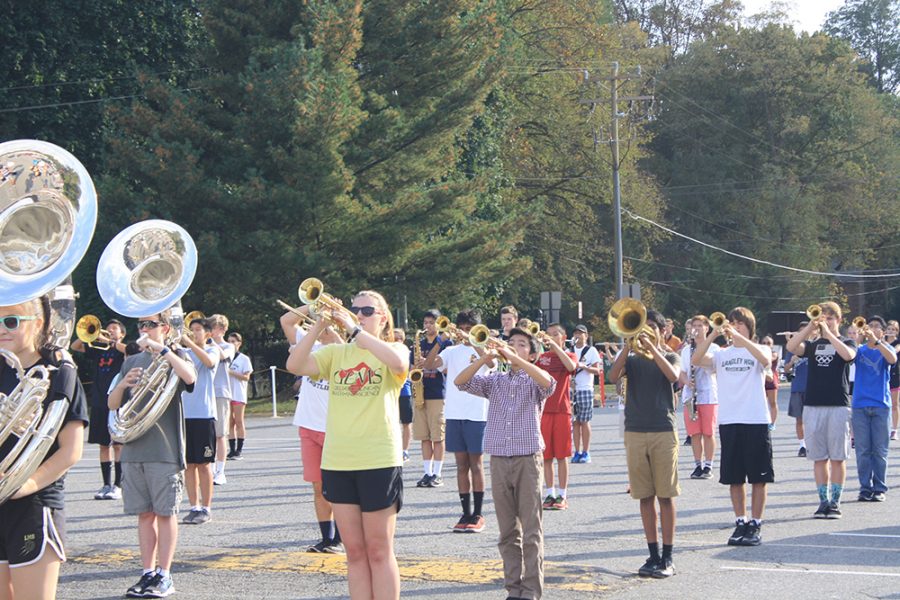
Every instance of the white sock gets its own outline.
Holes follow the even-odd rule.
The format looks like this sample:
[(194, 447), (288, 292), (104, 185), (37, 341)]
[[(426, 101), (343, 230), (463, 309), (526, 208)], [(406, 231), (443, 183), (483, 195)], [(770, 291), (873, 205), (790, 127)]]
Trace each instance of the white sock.
[(799, 441), (800, 445), (801, 448), (805, 448), (805, 439), (802, 439), (802, 437)]
[(211, 506), (203, 506), (199, 509), (209, 514), (211, 513)]
[(423, 464), (424, 470), (424, 474), (429, 476), (433, 474), (432, 467), (433, 461), (429, 459), (430, 460), (425, 460)]
[(565, 488), (560, 488), (559, 491), (559, 495), (563, 498), (565, 499), (567, 496), (567, 489)]
[(191, 505), (190, 511), (197, 511), (201, 509), (201, 506), (199, 505), (193, 505), (192, 507)]
[(433, 463), (433, 474), (440, 477), (442, 469), (443, 461), (434, 460)]
[(151, 574), (155, 572), (155, 569), (153, 568), (149, 569), (143, 569), (143, 571), (142, 575), (146, 575)]
[(215, 467), (214, 476), (222, 474), (224, 474), (225, 462), (223, 461), (216, 461), (215, 463)]
[(156, 570), (161, 576), (165, 578), (170, 576), (170, 570), (167, 570), (160, 568)]
[(711, 461), (704, 461), (704, 467), (707, 467), (711, 469), (713, 468), (713, 460), (709, 460)]
[(555, 497), (556, 495), (556, 491), (555, 487), (548, 487), (547, 490), (547, 495)]

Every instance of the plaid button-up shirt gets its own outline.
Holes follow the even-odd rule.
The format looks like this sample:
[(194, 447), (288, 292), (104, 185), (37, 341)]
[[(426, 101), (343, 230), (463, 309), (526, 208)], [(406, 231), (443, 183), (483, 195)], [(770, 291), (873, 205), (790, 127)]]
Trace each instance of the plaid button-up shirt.
[(533, 454), (544, 449), (544, 444), (540, 430), (541, 416), (545, 400), (551, 395), (556, 386), (556, 380), (551, 378), (551, 386), (544, 390), (524, 371), (520, 369), (514, 372), (494, 373), (484, 376), (475, 375), (468, 383), (458, 386), (460, 390), (479, 396), (487, 398), (489, 402), (484, 442), (484, 449), (487, 454), (499, 456), (523, 456)]

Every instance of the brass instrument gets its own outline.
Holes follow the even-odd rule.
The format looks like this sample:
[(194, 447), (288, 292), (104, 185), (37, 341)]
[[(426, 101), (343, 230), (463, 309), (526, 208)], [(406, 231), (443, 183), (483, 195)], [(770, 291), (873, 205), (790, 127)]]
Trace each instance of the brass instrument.
[[(422, 381), (424, 376), (424, 372), (422, 368), (412, 368), (409, 373), (409, 378), (412, 384), (414, 406), (418, 408), (422, 408), (425, 402), (424, 395), (424, 387)], [(414, 337), (414, 345), (413, 349), (414, 363), (416, 364), (420, 363), (422, 359), (421, 342), (421, 337), (424, 332), (423, 330), (417, 330)]]
[[(813, 304), (806, 308), (806, 314), (811, 322), (816, 321), (822, 316), (822, 309), (821, 305), (817, 304)], [(817, 327), (820, 336), (824, 334), (822, 327), (822, 323), (814, 323)]]
[(315, 323), (315, 319), (311, 318), (308, 314), (302, 312), (277, 298), (276, 303), (285, 310), (299, 316), (301, 319), (298, 325), (306, 334)]
[[(709, 316), (709, 320), (714, 330), (721, 330), (728, 322), (727, 316), (721, 312), (714, 312)], [(733, 342), (732, 338), (728, 333), (725, 334), (726, 343), (730, 346)]]
[[(88, 347), (106, 351), (110, 348), (110, 337), (108, 331), (103, 329), (99, 318), (93, 315), (85, 315), (78, 320), (75, 327), (76, 336)], [(100, 341), (102, 337), (106, 342)]]
[[(75, 318), (74, 293), (68, 280), (90, 245), (97, 219), (97, 199), (93, 184), (86, 170), (76, 158), (58, 146), (34, 140), (17, 140), (0, 144), (0, 163), (8, 173), (0, 187), (0, 297), (6, 306), (24, 303), (48, 294), (51, 306), (49, 332), (52, 346), (67, 347)], [(65, 399), (54, 400), (44, 405), (50, 386), (50, 369), (40, 364), (25, 371), (14, 353), (0, 349), (3, 359), (17, 371), (19, 383), (8, 395), (0, 394), (0, 446), (13, 446), (0, 463), (0, 505), (12, 497), (33, 474), (44, 460), (63, 425), (69, 402)], [(62, 351), (63, 360), (60, 368), (73, 368), (68, 352)]]
[(448, 317), (441, 315), (436, 321), (436, 327), (438, 332), (445, 335), (457, 343), (464, 343), (468, 342), (468, 334), (457, 327), (456, 324), (452, 323)]
[(307, 278), (300, 283), (298, 290), (298, 296), (301, 302), (309, 306), (310, 317), (319, 316), (326, 318), (345, 334), (349, 334), (338, 321), (330, 317), (337, 313), (344, 313), (355, 324), (359, 323), (358, 318), (336, 298), (324, 292), (324, 285), (318, 278)]
[(195, 320), (200, 319), (206, 319), (206, 315), (201, 311), (195, 310), (191, 311), (184, 316), (184, 329), (182, 333), (182, 337), (187, 337), (191, 336), (190, 324)]
[(628, 350), (648, 360), (653, 358), (651, 350), (640, 340), (640, 335), (645, 334), (649, 339), (650, 345), (657, 346), (659, 342), (657, 332), (646, 324), (647, 316), (646, 307), (638, 300), (631, 298), (622, 298), (614, 303), (608, 314), (607, 322), (608, 326), (614, 335), (625, 339)]
[(693, 364), (692, 360), (696, 347), (696, 339), (694, 335), (692, 335), (690, 341), (690, 377), (689, 384), (691, 388), (691, 397), (690, 401), (691, 405), (691, 412), (690, 417), (691, 421), (696, 421), (698, 418), (698, 400), (696, 386), (696, 368)]
[[(197, 252), (192, 237), (177, 224), (162, 220), (149, 220), (137, 223), (119, 232), (107, 246), (100, 258), (97, 270), (97, 286), (101, 297), (107, 305), (117, 313), (134, 318), (158, 313), (169, 326), (166, 345), (173, 345), (179, 341), (184, 333), (184, 314), (179, 301), (191, 285), (197, 268)], [(138, 439), (154, 426), (167, 409), (177, 390), (179, 379), (163, 355), (159, 354), (145, 370), (136, 386), (131, 389), (130, 399), (121, 406), (109, 426), (111, 437), (116, 442), (125, 443)]]

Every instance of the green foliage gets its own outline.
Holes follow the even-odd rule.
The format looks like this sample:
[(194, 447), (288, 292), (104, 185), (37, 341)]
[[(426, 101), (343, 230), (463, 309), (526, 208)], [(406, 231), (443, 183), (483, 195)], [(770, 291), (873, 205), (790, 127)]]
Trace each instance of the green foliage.
[(831, 35), (848, 41), (853, 48), (866, 60), (862, 68), (870, 77), (873, 84), (879, 92), (894, 93), (900, 89), (900, 10), (900, 0), (849, 0), (839, 9), (829, 14), (824, 30)]

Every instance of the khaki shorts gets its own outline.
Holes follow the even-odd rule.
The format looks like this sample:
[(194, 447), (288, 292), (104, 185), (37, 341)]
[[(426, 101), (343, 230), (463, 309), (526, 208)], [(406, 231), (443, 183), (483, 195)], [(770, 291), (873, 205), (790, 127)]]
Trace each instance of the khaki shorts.
[(134, 515), (152, 512), (160, 516), (168, 516), (177, 515), (183, 492), (183, 470), (178, 465), (171, 463), (147, 462), (123, 462), (123, 497), (125, 514)]
[(427, 399), (422, 408), (415, 407), (413, 413), (413, 436), (416, 441), (425, 441), (440, 442), (444, 441), (445, 435), (444, 399)]
[(804, 434), (808, 459), (813, 461), (832, 460), (842, 461), (847, 460), (850, 452), (850, 429), (851, 411), (850, 407), (832, 406), (804, 406), (802, 416), (804, 428)]
[(226, 430), (230, 414), (230, 405), (231, 401), (229, 398), (217, 397), (216, 400), (216, 437), (224, 437), (226, 434)]
[(642, 499), (654, 496), (661, 498), (673, 498), (680, 494), (677, 469), (679, 442), (675, 430), (662, 432), (636, 432), (626, 431), (624, 435), (628, 473), (632, 499)]

